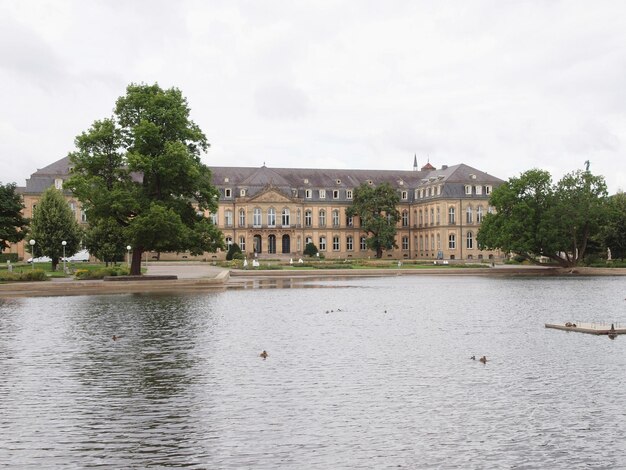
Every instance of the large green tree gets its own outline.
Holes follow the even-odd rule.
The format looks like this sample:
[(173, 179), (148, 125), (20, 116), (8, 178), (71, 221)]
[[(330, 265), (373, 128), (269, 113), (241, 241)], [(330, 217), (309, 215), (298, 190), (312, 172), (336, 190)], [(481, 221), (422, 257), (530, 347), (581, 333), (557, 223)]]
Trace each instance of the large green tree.
[(222, 234), (203, 214), (217, 209), (218, 192), (211, 182), (211, 171), (200, 161), (200, 154), (208, 148), (207, 139), (200, 129), (190, 118), (190, 110), (186, 100), (177, 88), (162, 89), (157, 85), (132, 84), (127, 87), (126, 94), (118, 99), (112, 118), (94, 122), (90, 129), (76, 138), (76, 151), (70, 154), (74, 168), (72, 177), (66, 184), (80, 199), (90, 223), (97, 223), (103, 219), (115, 221), (122, 229), (127, 244), (132, 246), (131, 274), (140, 275), (142, 253), (146, 251), (189, 251), (194, 255), (224, 247)]
[(612, 258), (624, 260), (626, 257), (626, 193), (620, 192), (608, 198), (607, 207), (607, 218), (602, 231), (602, 239), (604, 246), (610, 250)]
[(400, 217), (397, 207), (399, 200), (399, 196), (396, 190), (389, 184), (385, 183), (375, 186), (364, 183), (354, 190), (353, 204), (347, 210), (347, 216), (359, 216), (361, 228), (368, 236), (366, 243), (368, 248), (376, 252), (376, 257), (381, 258), (384, 250), (396, 248), (395, 238), (397, 231), (397, 223)]
[(64, 252), (62, 242), (66, 241), (65, 254), (70, 256), (79, 250), (82, 232), (76, 220), (74, 212), (70, 208), (61, 191), (53, 187), (49, 187), (43, 194), (34, 211), (28, 236), (35, 241), (35, 246), (31, 253), (33, 257), (46, 256), (52, 259), (52, 269), (56, 270), (60, 258)]
[(28, 224), (28, 220), (23, 217), (22, 211), (24, 207), (21, 196), (17, 193), (15, 184), (8, 184), (4, 185), (0, 184), (0, 252), (9, 247), (11, 243), (16, 243), (24, 238)]
[(489, 204), (495, 208), (495, 212), (487, 215), (482, 223), (477, 237), (480, 249), (498, 249), (517, 254), (537, 263), (539, 256), (544, 256), (563, 266), (574, 266), (584, 257), (590, 238), (598, 233), (603, 214), (606, 195), (606, 186), (602, 177), (592, 175), (589, 171), (577, 171), (564, 176), (555, 186), (548, 171), (533, 169), (512, 178), (493, 191)]

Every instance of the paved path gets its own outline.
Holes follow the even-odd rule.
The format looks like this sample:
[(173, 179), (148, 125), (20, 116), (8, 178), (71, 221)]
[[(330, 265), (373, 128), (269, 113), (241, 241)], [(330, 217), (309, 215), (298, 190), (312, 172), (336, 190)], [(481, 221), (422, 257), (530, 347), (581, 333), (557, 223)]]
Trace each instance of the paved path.
[(147, 274), (152, 275), (176, 275), (180, 279), (191, 279), (214, 278), (228, 269), (223, 268), (211, 265), (207, 263), (176, 263), (158, 262), (160, 263), (148, 264)]

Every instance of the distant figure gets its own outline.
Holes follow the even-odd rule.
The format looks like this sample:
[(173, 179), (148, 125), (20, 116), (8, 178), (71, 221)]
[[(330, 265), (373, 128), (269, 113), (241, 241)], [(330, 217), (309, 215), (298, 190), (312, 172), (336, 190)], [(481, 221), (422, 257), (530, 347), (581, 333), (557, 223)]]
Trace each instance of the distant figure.
[(484, 355), (478, 360), (482, 363), (485, 364), (487, 361), (486, 355), (485, 357)]
[(115, 341), (119, 338), (115, 335), (113, 335), (112, 338), (113, 341)]
[(469, 358), (472, 360), (475, 360), (476, 359), (475, 355), (473, 355)]
[(615, 334), (615, 328), (613, 322), (611, 325), (610, 332), (611, 334)]
[(264, 361), (269, 355), (266, 351), (267, 350), (263, 350), (260, 354), (259, 356), (263, 358)]

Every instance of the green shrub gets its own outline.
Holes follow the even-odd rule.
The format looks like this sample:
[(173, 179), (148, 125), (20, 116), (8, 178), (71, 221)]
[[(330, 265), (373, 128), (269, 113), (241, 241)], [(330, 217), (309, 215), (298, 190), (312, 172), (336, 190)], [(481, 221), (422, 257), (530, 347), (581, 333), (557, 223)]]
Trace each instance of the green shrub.
[(102, 279), (106, 276), (120, 276), (129, 274), (129, 270), (127, 266), (113, 266), (92, 270), (80, 269), (75, 272), (75, 278), (81, 280), (85, 280)]
[(5, 262), (9, 261), (12, 263), (14, 263), (18, 262), (18, 254), (16, 253), (0, 253), (0, 263), (7, 263)]
[(22, 282), (45, 281), (48, 279), (44, 271), (39, 269), (35, 270), (30, 270), (22, 272), (8, 272), (6, 271), (0, 272), (0, 282), (4, 281), (7, 282)]
[(303, 252), (305, 256), (306, 255), (311, 257), (316, 256), (317, 252), (318, 254), (318, 249), (315, 244), (311, 243), (307, 243)]
[(239, 256), (243, 257), (241, 250), (238, 244), (236, 243), (232, 243), (234, 244), (230, 245), (229, 249), (226, 255), (226, 259), (227, 261), (231, 261), (233, 259), (238, 259), (234, 257), (237, 255), (241, 255)]

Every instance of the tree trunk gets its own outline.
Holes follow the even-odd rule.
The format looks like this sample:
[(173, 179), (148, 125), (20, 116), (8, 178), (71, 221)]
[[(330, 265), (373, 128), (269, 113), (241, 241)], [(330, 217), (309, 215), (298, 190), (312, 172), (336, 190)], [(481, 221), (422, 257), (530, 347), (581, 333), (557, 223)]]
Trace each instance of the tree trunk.
[(381, 260), (383, 253), (382, 247), (378, 247), (376, 251), (376, 258)]
[(131, 264), (130, 275), (141, 275), (141, 264), (143, 252), (143, 248), (135, 248), (132, 253), (132, 259)]
[(57, 270), (58, 262), (58, 258), (54, 258), (53, 256), (51, 263), (51, 268), (53, 272)]

